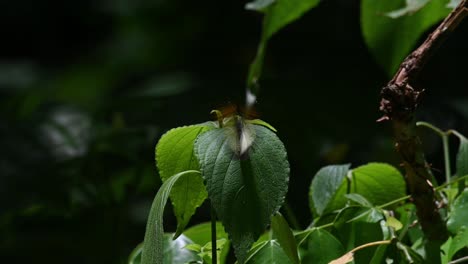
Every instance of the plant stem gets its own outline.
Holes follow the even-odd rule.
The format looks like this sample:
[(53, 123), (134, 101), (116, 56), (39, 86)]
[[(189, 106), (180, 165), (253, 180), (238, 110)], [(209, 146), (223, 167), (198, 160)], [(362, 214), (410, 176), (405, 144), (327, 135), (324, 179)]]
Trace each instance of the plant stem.
[(460, 258), (456, 260), (449, 262), (449, 264), (456, 264), (466, 262), (468, 262), (468, 256), (466, 256), (461, 258)]
[(211, 206), (210, 210), (211, 214), (211, 233), (212, 251), (212, 264), (217, 264), (217, 244), (216, 225), (216, 215), (212, 203)]
[(416, 123), (417, 126), (423, 126), (429, 128), (434, 131), (441, 137), (443, 146), (444, 160), (445, 173), (446, 183), (450, 182), (451, 176), (450, 156), (449, 147), (449, 143), (448, 138), (450, 131), (445, 132), (443, 131), (431, 124), (426, 122), (421, 121)]

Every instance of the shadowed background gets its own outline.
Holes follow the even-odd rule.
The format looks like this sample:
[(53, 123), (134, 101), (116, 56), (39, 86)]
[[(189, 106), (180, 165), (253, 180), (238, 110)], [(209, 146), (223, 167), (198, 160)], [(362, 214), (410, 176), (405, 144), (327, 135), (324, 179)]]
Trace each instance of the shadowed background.
[[(17, 0), (0, 2), (1, 41), (0, 48), (0, 256), (4, 262), (27, 263), (124, 263), (131, 250), (142, 240), (149, 207), (160, 183), (154, 164), (154, 147), (159, 137), (169, 128), (211, 120), (210, 110), (229, 103), (244, 103), (246, 71), (254, 56), (260, 35), (261, 15), (243, 9), (244, 2), (160, 0), (40, 1)], [(287, 199), (301, 228), (307, 226), (311, 220), (308, 205), (308, 187), (315, 172), (322, 166), (334, 163), (351, 163), (356, 166), (373, 161), (392, 163), (398, 167), (398, 158), (393, 151), (389, 125), (377, 123), (380, 89), (390, 78), (375, 60), (365, 45), (361, 32), (358, 1), (327, 0), (273, 37), (269, 44), (257, 107), (261, 117), (276, 128), (287, 149), (291, 166), (290, 190)], [(423, 72), (418, 85), (426, 90), (420, 110), (420, 118), (444, 129), (453, 128), (468, 135), (468, 85), (467, 72), (468, 22), (465, 21), (432, 59)], [(422, 131), (429, 162), (433, 163), (434, 173), (439, 177), (443, 168), (441, 146), (438, 138), (426, 131)], [(208, 207), (203, 205), (190, 223), (209, 220)], [(175, 224), (168, 207), (165, 228), (173, 232)], [(457, 141), (452, 140), (452, 154), (456, 151)]]

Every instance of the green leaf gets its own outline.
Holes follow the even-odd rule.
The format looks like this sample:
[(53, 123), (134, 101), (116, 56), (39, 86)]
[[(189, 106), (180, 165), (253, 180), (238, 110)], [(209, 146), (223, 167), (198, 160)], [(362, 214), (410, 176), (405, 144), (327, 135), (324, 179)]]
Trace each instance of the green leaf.
[(352, 170), (351, 185), (351, 193), (357, 193), (365, 197), (371, 204), (378, 205), (382, 205), (402, 197), (406, 195), (406, 187), (404, 178), (397, 169), (390, 165), (382, 163), (370, 163)]
[(195, 144), (195, 150), (201, 166), (202, 174), (205, 180), (209, 196), (218, 217), (222, 222), (231, 238), (239, 262), (243, 263), (252, 243), (263, 233), (270, 221), (271, 216), (278, 211), (284, 200), (288, 185), (289, 177), (289, 164), (284, 146), (277, 136), (269, 129), (261, 126), (245, 123), (245, 130), (250, 131), (254, 134), (254, 140), (246, 153), (239, 155), (238, 150), (240, 145), (236, 126), (226, 126), (222, 128), (211, 130), (199, 136)]
[[(205, 245), (207, 243), (211, 241), (211, 222), (208, 222), (200, 224), (191, 227), (184, 231), (184, 235), (186, 236), (197, 244), (201, 245)], [(228, 236), (224, 230), (224, 228), (220, 222), (216, 222), (216, 238), (219, 239), (226, 239), (229, 237)]]
[(316, 214), (321, 215), (325, 213), (330, 211), (329, 208), (330, 203), (335, 199), (336, 195), (346, 176), (350, 167), (349, 163), (344, 165), (337, 165), (327, 166), (319, 170), (314, 177), (311, 184), (310, 189), (309, 195), (310, 199), (310, 203), (312, 210), (316, 212)]
[(141, 256), (143, 245), (143, 243), (140, 243), (131, 253), (128, 260), (128, 264), (140, 264), (141, 262)]
[(270, 240), (265, 242), (255, 249), (255, 253), (249, 257), (245, 264), (264, 264), (275, 263), (288, 264), (292, 264), (292, 263), (288, 256), (284, 252), (278, 243), (274, 240)]
[(181, 172), (171, 177), (162, 184), (155, 198), (151, 207), (147, 223), (144, 241), (143, 243), (142, 264), (163, 264), (164, 256), (163, 245), (164, 241), (163, 222), (163, 214), (166, 203), (170, 193), (175, 183), (182, 177), (193, 177), (197, 176), (200, 177), (200, 172), (192, 170)]
[(405, 0), (405, 2), (406, 6), (397, 10), (396, 10), (386, 13), (386, 15), (392, 18), (398, 18), (405, 15), (410, 15), (418, 11), (426, 5), (429, 1), (430, 0)]
[[(199, 245), (205, 245), (211, 242), (211, 222), (207, 222), (193, 226), (185, 230), (183, 234)], [(220, 222), (216, 222), (216, 235), (217, 241), (222, 240), (224, 245), (217, 256), (220, 264), (226, 263), (227, 256), (229, 252), (230, 247), (230, 243), (228, 239), (228, 236), (224, 229), (224, 228)], [(219, 249), (219, 243), (218, 246)]]
[(396, 218), (391, 216), (387, 216), (386, 219), (386, 225), (393, 228), (396, 232), (397, 231), (403, 228), (403, 224), (397, 219)]
[(417, 42), (426, 31), (436, 23), (446, 17), (450, 10), (445, 7), (446, 1), (429, 1), (427, 4), (414, 14), (393, 19), (384, 15), (389, 12), (393, 11), (405, 6), (405, 0), (363, 0), (361, 3), (361, 28), (365, 41), (371, 52), (379, 63), (390, 76), (394, 74), (403, 60), (411, 51)]
[(364, 210), (359, 212), (356, 216), (351, 219), (347, 221), (347, 223), (354, 222), (376, 223), (377, 223), (384, 219), (384, 216), (381, 211), (375, 208), (367, 208)]
[(273, 4), (271, 5), (269, 10), (267, 10), (267, 15), (266, 20), (264, 26), (264, 30), (268, 39), (285, 26), (294, 21), (298, 19), (309, 10), (317, 5), (321, 1), (317, 0), (278, 0)]
[[(172, 240), (173, 234), (166, 234), (164, 237), (165, 241), (164, 246), (164, 259), (163, 263), (180, 264), (185, 264), (194, 261), (200, 260), (200, 257), (194, 252), (187, 249), (186, 248), (187, 245), (193, 244), (193, 242), (184, 235), (179, 236), (176, 240)], [(146, 262), (141, 262), (143, 264)]]
[(302, 262), (304, 264), (310, 263), (313, 264), (327, 264), (331, 261), (339, 257), (345, 253), (343, 246), (340, 241), (327, 231), (322, 229), (316, 229), (308, 236), (308, 246), (307, 251), (304, 256)]
[[(193, 152), (193, 147), (195, 140), (200, 134), (214, 127), (207, 122), (206, 124), (188, 126), (176, 128), (169, 131), (161, 137), (156, 147), (156, 161), (160, 176), (163, 182), (177, 173), (188, 170), (199, 170), (199, 166), (196, 158)], [(185, 177), (176, 183), (173, 187), (170, 196), (177, 222), (177, 227), (175, 238), (182, 232), (197, 208), (201, 205), (206, 198), (207, 194), (202, 178), (197, 177)]]
[[(195, 253), (191, 252), (190, 247), (196, 245), (189, 239), (183, 235), (178, 237), (176, 240), (172, 240), (173, 234), (164, 234), (163, 243), (164, 247), (163, 251), (164, 253), (163, 259), (164, 259), (163, 263), (180, 264), (185, 264), (189, 262), (198, 260), (201, 258)], [(141, 243), (133, 250), (129, 257), (128, 264), (139, 264), (144, 262), (141, 262), (143, 246), (143, 243)]]
[(456, 172), (457, 176), (462, 177), (460, 176), (468, 175), (468, 139), (466, 138), (462, 135), (458, 133), (454, 135), (458, 135), (460, 142), (456, 160)]
[(365, 198), (361, 195), (356, 193), (350, 193), (352, 194), (348, 194), (344, 195), (350, 200), (353, 201), (362, 206), (367, 207), (372, 207), (373, 205)]
[(457, 252), (463, 248), (468, 247), (468, 229), (466, 228), (462, 228), (456, 235), (455, 237), (451, 237), (441, 246), (442, 254), (442, 263), (444, 264), (449, 263), (449, 262)]
[(458, 233), (462, 228), (468, 228), (468, 209), (467, 211), (468, 205), (468, 189), (465, 189), (460, 195), (454, 202), (452, 207), (448, 218), (447, 225), (448, 230), (454, 234)]
[(292, 22), (298, 19), (309, 10), (317, 5), (321, 0), (257, 0), (250, 3), (246, 4), (246, 9), (261, 11), (265, 13), (262, 29), (262, 34), (255, 59), (250, 66), (247, 81), (247, 86), (252, 94), (257, 95), (256, 86), (262, 70), (266, 47), (269, 40), (272, 36), (282, 28)]
[(274, 236), (277, 240), (283, 250), (290, 259), (292, 263), (299, 264), (299, 260), (297, 247), (295, 239), (293, 234), (287, 222), (280, 213), (279, 213), (272, 217), (271, 227), (273, 231)]

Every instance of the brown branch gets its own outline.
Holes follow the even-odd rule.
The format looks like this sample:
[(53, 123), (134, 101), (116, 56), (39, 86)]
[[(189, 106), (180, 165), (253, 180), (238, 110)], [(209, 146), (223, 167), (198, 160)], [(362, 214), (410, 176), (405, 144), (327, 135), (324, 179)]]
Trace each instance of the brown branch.
[(421, 142), (416, 132), (416, 126), (414, 118), (414, 114), (420, 98), (421, 91), (414, 89), (411, 85), (431, 56), (463, 19), (468, 13), (468, 0), (463, 0), (447, 17), (424, 42), (420, 47), (415, 50), (404, 60), (396, 74), (388, 84), (382, 88), (381, 95), (380, 109), (385, 114), (380, 120), (391, 120), (393, 127), (396, 144), (396, 150), (401, 156), (406, 173), (405, 179), (413, 201), (417, 209), (417, 215), (422, 227), (424, 234), (429, 241), (442, 241), (446, 240), (448, 236), (446, 227), (438, 211), (433, 187), (431, 183), (432, 177), (429, 167), (425, 159)]

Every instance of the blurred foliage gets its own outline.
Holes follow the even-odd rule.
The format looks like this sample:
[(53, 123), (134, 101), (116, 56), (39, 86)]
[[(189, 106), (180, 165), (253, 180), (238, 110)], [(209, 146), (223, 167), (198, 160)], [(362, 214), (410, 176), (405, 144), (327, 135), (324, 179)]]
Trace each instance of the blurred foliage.
[[(207, 119), (210, 110), (230, 102), (242, 103), (248, 66), (254, 57), (259, 39), (261, 15), (243, 9), (247, 2), (136, 0), (33, 1), (20, 0), (0, 2), (1, 33), (0, 66), (0, 251), (3, 263), (124, 263), (132, 249), (143, 237), (147, 213), (160, 182), (154, 166), (154, 146), (161, 135), (171, 127), (200, 122)], [(379, 89), (389, 78), (365, 46), (360, 27), (360, 3), (346, 0), (323, 1), (315, 8), (271, 38), (265, 62), (258, 105), (262, 118), (276, 127), (289, 153), (291, 175), (289, 200), (302, 226), (308, 225), (307, 187), (316, 170), (324, 164), (350, 162), (355, 166), (370, 160), (398, 163), (387, 126), (375, 123), (378, 116)], [(422, 74), (419, 85), (427, 90), (419, 117), (444, 129), (453, 128), (468, 135), (468, 101), (466, 73), (468, 24), (466, 20), (434, 57)], [(436, 176), (443, 169), (439, 139), (427, 133), (424, 138)], [(203, 206), (194, 217), (193, 223), (208, 219), (207, 208)], [(166, 230), (175, 230), (175, 221), (168, 214)]]

